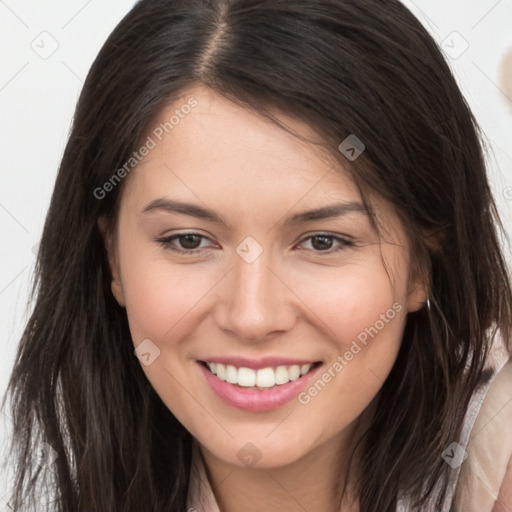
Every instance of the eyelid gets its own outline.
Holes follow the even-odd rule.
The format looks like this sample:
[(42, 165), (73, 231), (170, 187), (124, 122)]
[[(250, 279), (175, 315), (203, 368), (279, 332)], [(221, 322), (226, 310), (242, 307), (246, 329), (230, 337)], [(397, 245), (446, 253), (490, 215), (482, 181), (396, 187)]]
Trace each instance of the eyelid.
[[(312, 249), (306, 249), (306, 251), (321, 255), (331, 255), (340, 251), (348, 247), (354, 246), (355, 244), (352, 238), (346, 235), (343, 235), (319, 231), (305, 236), (304, 234), (298, 241), (300, 245), (316, 237), (323, 237), (330, 238), (340, 243), (339, 248), (324, 250), (326, 251), (316, 251)], [(172, 241), (183, 236), (197, 236), (203, 239), (210, 240), (207, 236), (197, 232), (180, 232), (168, 236), (157, 238), (156, 241), (160, 243), (165, 248), (179, 254), (190, 255), (196, 254), (201, 252), (206, 248), (188, 249), (179, 249), (171, 246)]]
[(159, 242), (164, 248), (180, 254), (196, 254), (204, 250), (200, 248), (187, 250), (185, 249), (178, 249), (171, 246), (172, 241), (181, 237), (188, 236), (195, 236), (199, 237), (203, 239), (210, 240), (210, 238), (205, 235), (201, 233), (195, 232), (182, 232), (162, 237), (157, 238), (155, 241)]
[(352, 238), (346, 235), (342, 235), (333, 233), (325, 232), (319, 231), (321, 232), (314, 232), (306, 236), (302, 236), (299, 241), (299, 246), (306, 242), (316, 237), (321, 237), (330, 238), (341, 243), (337, 248), (333, 248), (323, 251), (317, 251), (310, 249), (306, 250), (315, 254), (329, 256), (327, 255), (332, 255), (343, 250), (345, 248), (350, 247), (355, 245), (355, 244)]

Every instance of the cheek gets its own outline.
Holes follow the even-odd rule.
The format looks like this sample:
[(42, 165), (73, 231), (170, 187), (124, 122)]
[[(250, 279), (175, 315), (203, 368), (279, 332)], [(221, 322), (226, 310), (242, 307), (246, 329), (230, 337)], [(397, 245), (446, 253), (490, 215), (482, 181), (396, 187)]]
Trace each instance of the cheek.
[[(395, 290), (378, 256), (334, 267), (309, 265), (294, 269), (284, 268), (276, 270), (286, 283), (292, 283), (289, 299), (297, 308), (299, 334), (311, 335), (312, 343), (318, 343), (325, 355), (325, 370), (294, 404), (296, 411), (284, 425), (288, 428), (276, 428), (265, 441), (260, 441), (262, 450), (275, 454), (276, 460), (287, 450), (287, 457), (291, 458), (337, 434), (360, 415), (380, 389), (392, 366), (399, 348), (405, 316), (405, 306), (399, 311), (392, 306), (403, 302), (404, 286), (398, 282)], [(126, 309), (135, 346), (147, 338), (154, 340), (163, 349), (155, 364), (141, 367), (157, 393), (182, 424), (204, 444), (218, 447), (218, 457), (233, 451), (233, 440), (225, 436), (207, 413), (209, 405), (191, 399), (191, 395), (199, 398), (202, 388), (193, 381), (194, 372), (190, 358), (195, 344), (205, 343), (205, 329), (217, 303), (213, 295), (221, 289), (228, 293), (220, 281), (224, 272), (214, 265), (174, 264), (152, 249), (141, 249), (134, 244), (126, 248), (122, 267)], [(235, 415), (229, 415), (230, 432), (241, 439), (261, 437), (261, 425), (238, 421)], [(381, 316), (391, 309), (393, 318), (380, 329)], [(343, 363), (336, 359), (343, 356)]]
[[(334, 343), (336, 351), (341, 354), (350, 349), (353, 340), (365, 341), (373, 338), (377, 328), (381, 339), (400, 337), (400, 321), (394, 321), (383, 330), (382, 314), (385, 321), (396, 316), (397, 311), (392, 306), (397, 305), (405, 311), (405, 287), (399, 280), (394, 287), (378, 256), (357, 262), (349, 261), (338, 267), (320, 267), (310, 266), (293, 270), (282, 268), (281, 272), (286, 282), (293, 283), (293, 293), (303, 304), (301, 312), (296, 313), (303, 317), (329, 340)], [(172, 264), (158, 248), (138, 248), (135, 244), (127, 249), (122, 263), (124, 292), (127, 312), (133, 339), (135, 346), (146, 338), (167, 344), (173, 339), (178, 340), (197, 329), (202, 320), (201, 316), (216, 307), (210, 296), (222, 276), (216, 265)]]
[(197, 314), (202, 300), (215, 283), (209, 283), (207, 275), (201, 276), (193, 265), (173, 265), (163, 257), (130, 247), (129, 255), (123, 260), (123, 289), (125, 297), (127, 315), (133, 343), (135, 347), (148, 338), (161, 352), (147, 365), (141, 364), (142, 369), (153, 388), (169, 409), (186, 428), (194, 435), (200, 434), (196, 430), (197, 425), (208, 424), (209, 419), (204, 404), (191, 400), (189, 387), (191, 366), (191, 361), (187, 355), (190, 351), (190, 343), (180, 343), (193, 332), (199, 322)]
[[(397, 281), (394, 285), (379, 260), (366, 260), (365, 262), (349, 264), (336, 269), (332, 268), (318, 272), (306, 279), (297, 275), (294, 280), (294, 290), (314, 316), (318, 319), (315, 324), (322, 328), (326, 336), (335, 340), (341, 351), (355, 338), (361, 335), (364, 339), (364, 333), (377, 322), (380, 331), (382, 327), (381, 315), (385, 316), (385, 320), (396, 317), (397, 310), (405, 310), (406, 293), (403, 282)], [(392, 305), (397, 303), (394, 310)]]
[(353, 264), (324, 277), (316, 276), (314, 288), (306, 295), (306, 285), (296, 293), (302, 297), (307, 297), (307, 305), (322, 321), (315, 324), (323, 329), (326, 339), (330, 340), (332, 349), (325, 369), (315, 382), (299, 399), (309, 410), (312, 417), (322, 417), (322, 410), (335, 410), (340, 413), (332, 415), (330, 421), (334, 430), (360, 414), (371, 401), (382, 386), (393, 366), (401, 344), (407, 314), (405, 305), (406, 295), (405, 281), (397, 277), (395, 283), (391, 280), (378, 258), (361, 264)]
[(143, 252), (132, 251), (123, 263), (123, 288), (126, 304), (126, 308), (134, 343), (139, 339), (147, 338), (161, 340), (172, 331), (176, 334), (186, 326), (189, 318), (194, 316), (195, 309), (199, 306), (201, 300), (213, 286), (208, 277), (210, 273), (206, 267), (203, 272), (193, 265), (174, 265), (161, 256), (148, 255)]

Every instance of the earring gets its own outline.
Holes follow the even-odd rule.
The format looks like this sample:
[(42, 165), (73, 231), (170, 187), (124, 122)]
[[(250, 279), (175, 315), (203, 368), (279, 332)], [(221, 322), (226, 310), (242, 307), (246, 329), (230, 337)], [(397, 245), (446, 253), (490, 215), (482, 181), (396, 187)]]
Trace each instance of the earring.
[(427, 296), (427, 299), (425, 303), (428, 311), (430, 314), (431, 307), (429, 298)]

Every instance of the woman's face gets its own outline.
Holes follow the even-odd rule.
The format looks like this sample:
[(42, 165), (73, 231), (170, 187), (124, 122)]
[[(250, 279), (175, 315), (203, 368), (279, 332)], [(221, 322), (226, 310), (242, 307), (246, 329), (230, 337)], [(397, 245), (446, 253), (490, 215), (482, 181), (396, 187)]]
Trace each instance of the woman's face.
[[(426, 297), (421, 283), (409, 279), (409, 255), (406, 237), (391, 209), (381, 201), (372, 202), (385, 232), (380, 243), (362, 206), (360, 193), (344, 171), (316, 145), (302, 141), (270, 122), (205, 88), (194, 88), (155, 118), (142, 140), (150, 150), (127, 178), (121, 199), (115, 243), (107, 242), (113, 276), (113, 291), (120, 304), (126, 307), (133, 342), (147, 378), (169, 409), (206, 450), (226, 463), (241, 466), (259, 458), (258, 467), (277, 467), (297, 460), (325, 443), (340, 441), (378, 392), (389, 373), (399, 350), (407, 312), (419, 309)], [(280, 115), (287, 124), (305, 136), (316, 136), (307, 126)], [(216, 377), (204, 363), (216, 362)]]

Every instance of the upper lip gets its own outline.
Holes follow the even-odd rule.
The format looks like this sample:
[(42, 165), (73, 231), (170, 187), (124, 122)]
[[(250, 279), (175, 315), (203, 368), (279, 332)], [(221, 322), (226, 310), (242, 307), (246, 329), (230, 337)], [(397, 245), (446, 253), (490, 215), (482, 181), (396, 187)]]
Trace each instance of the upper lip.
[(238, 368), (243, 367), (250, 368), (255, 370), (270, 367), (275, 367), (283, 365), (289, 366), (290, 365), (296, 365), (313, 364), (321, 361), (315, 360), (311, 360), (280, 357), (266, 357), (255, 359), (249, 359), (241, 356), (223, 357), (218, 356), (202, 359), (201, 360), (202, 362), (211, 363), (220, 363), (226, 365), (231, 365)]

